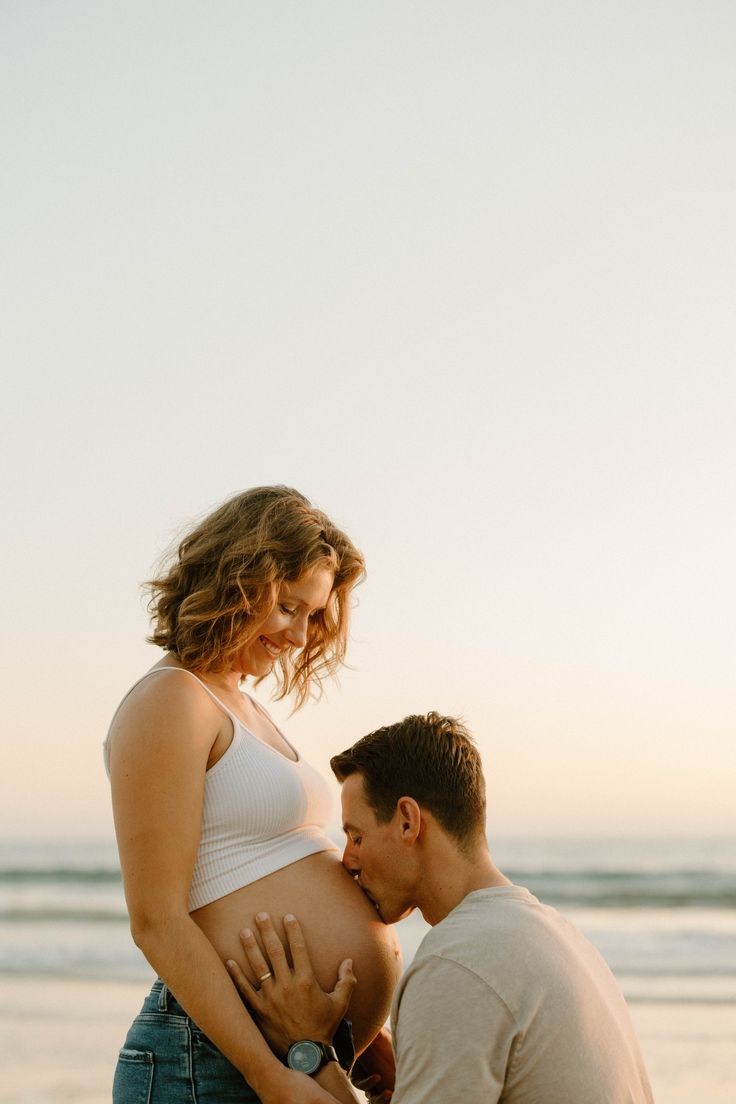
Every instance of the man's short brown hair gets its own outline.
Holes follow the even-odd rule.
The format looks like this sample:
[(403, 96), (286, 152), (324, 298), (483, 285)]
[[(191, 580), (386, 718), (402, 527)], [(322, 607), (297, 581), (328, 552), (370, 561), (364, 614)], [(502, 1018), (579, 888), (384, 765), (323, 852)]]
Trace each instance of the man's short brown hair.
[(386, 823), (393, 817), (398, 800), (404, 796), (411, 797), (430, 812), (444, 829), (461, 843), (468, 843), (479, 834), (484, 834), (486, 809), (485, 784), (480, 755), (472, 738), (461, 720), (431, 712), (426, 715), (411, 715), (392, 725), (381, 728), (360, 739), (352, 747), (333, 757), (329, 764), (340, 783), (356, 771), (362, 776), (366, 798), (379, 823)]

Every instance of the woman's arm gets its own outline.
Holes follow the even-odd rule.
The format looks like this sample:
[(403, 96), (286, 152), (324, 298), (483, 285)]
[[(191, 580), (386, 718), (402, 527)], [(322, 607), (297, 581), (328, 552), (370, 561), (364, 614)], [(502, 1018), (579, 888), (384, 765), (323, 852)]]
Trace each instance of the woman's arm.
[[(223, 715), (196, 684), (185, 676), (165, 675), (149, 678), (122, 707), (111, 732), (110, 759), (114, 818), (133, 939), (193, 1020), (240, 1072), (263, 1100), (289, 1100), (293, 1079), (272, 1053), (247, 1012), (213, 946), (188, 914), (188, 894), (200, 837), (205, 772), (208, 760), (221, 728)], [(302, 1091), (293, 1101), (310, 1101)]]
[[(268, 914), (262, 912), (256, 916), (262, 948), (251, 929), (245, 929), (241, 935), (244, 951), (255, 977), (265, 978), (261, 986), (253, 985), (233, 959), (226, 964), (240, 993), (257, 1015), (267, 1036), (278, 1053), (284, 1055), (292, 1044), (303, 1039), (331, 1045), (338, 1025), (346, 1014), (356, 981), (350, 960), (343, 961), (339, 967), (336, 985), (330, 993), (323, 991), (316, 979), (300, 925), (294, 915), (286, 915), (283, 920), (290, 960)], [(313, 1078), (341, 1104), (357, 1104), (357, 1098), (352, 1091), (347, 1075), (335, 1061), (329, 1061)]]
[[(283, 926), (289, 953), (289, 958), (268, 914), (260, 912), (256, 917), (259, 940), (249, 928), (241, 931), (241, 941), (254, 978), (266, 978), (260, 987), (251, 983), (235, 960), (229, 960), (226, 965), (242, 997), (254, 1012), (261, 1027), (276, 1053), (284, 1056), (292, 1043), (300, 1039), (310, 1039), (317, 1042), (332, 1043), (339, 1023), (347, 1013), (356, 979), (353, 973), (351, 960), (343, 960), (337, 972), (337, 983), (331, 992), (323, 991), (315, 976), (302, 930), (297, 918), (290, 914), (283, 917)], [(371, 1100), (389, 1100), (393, 1092), (395, 1081), (395, 1064), (390, 1031), (384, 1027), (355, 1062), (349, 1076), (352, 1084), (366, 1092)], [(340, 1100), (354, 1101), (349, 1088), (332, 1070), (329, 1088)], [(323, 1074), (334, 1065), (329, 1063), (317, 1077), (323, 1084)]]

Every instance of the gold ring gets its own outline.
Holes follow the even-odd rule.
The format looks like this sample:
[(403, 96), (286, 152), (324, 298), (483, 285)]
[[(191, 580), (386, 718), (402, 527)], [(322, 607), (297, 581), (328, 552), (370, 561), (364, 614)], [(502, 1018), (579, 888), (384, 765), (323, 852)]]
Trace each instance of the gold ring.
[(258, 980), (262, 983), (263, 982), (267, 979), (273, 976), (271, 971), (269, 971), (260, 976)]

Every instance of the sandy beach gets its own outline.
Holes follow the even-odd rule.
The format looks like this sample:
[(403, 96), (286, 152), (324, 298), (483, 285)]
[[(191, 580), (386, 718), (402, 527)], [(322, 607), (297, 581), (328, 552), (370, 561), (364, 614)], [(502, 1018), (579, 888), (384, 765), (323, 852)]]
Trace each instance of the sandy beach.
[[(109, 1104), (113, 1068), (128, 1025), (142, 1002), (144, 985), (132, 983), (5, 977), (0, 998), (0, 1064), (3, 1072), (0, 1102), (8, 1104)], [(736, 1051), (736, 1003), (684, 1004), (650, 1002), (631, 1005), (652, 1080), (656, 1104), (686, 1104), (707, 1100), (709, 1104), (733, 1104), (733, 1056)]]
[(0, 1098), (4, 1104), (109, 1104), (115, 1059), (129, 1024), (142, 1003), (143, 987), (140, 983), (129, 983), (4, 977), (0, 991), (0, 1065), (3, 1071)]

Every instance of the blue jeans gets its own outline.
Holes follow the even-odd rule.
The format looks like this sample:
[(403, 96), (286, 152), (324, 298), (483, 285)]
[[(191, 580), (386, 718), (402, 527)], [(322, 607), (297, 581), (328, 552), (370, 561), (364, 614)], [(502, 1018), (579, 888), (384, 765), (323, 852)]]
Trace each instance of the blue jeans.
[(219, 1051), (187, 1015), (160, 978), (154, 984), (131, 1028), (120, 1052), (113, 1083), (113, 1104), (258, 1104), (258, 1098), (239, 1072)]

